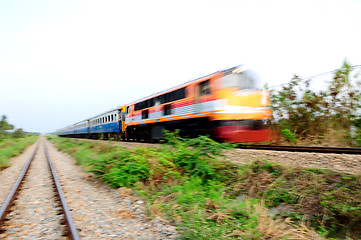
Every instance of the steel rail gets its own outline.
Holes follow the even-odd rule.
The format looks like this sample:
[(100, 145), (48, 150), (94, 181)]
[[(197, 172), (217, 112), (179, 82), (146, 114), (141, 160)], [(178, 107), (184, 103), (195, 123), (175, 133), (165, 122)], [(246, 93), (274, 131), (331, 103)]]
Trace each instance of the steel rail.
[(302, 146), (270, 145), (258, 145), (244, 144), (240, 144), (242, 145), (238, 145), (238, 148), (246, 149), (265, 150), (283, 151), (298, 152), (306, 152), (325, 153), (346, 154), (360, 154), (361, 156), (361, 148), (336, 147), (330, 147), (308, 146)]
[(10, 211), (9, 210), (13, 203), (23, 182), (24, 178), (26, 175), (34, 157), (37, 151), (39, 143), (39, 140), (32, 154), (24, 166), (15, 184), (14, 185), (5, 201), (0, 210), (0, 228), (1, 230), (6, 217)]
[(78, 234), (71, 216), (69, 208), (66, 202), (64, 193), (61, 187), (61, 185), (56, 173), (56, 171), (52, 162), (49, 155), (45, 142), (44, 143), (44, 149), (52, 175), (53, 180), (57, 190), (57, 193), (61, 202), (61, 206), (63, 210), (65, 217), (68, 234), (69, 238), (74, 240), (78, 240), (79, 238)]

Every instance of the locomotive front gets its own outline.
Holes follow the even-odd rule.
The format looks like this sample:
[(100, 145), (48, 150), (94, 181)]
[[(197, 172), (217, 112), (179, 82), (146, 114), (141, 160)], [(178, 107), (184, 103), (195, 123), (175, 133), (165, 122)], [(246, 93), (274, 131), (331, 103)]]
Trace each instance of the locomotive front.
[(241, 143), (242, 142), (262, 142), (271, 140), (271, 131), (267, 129), (265, 124), (272, 116), (272, 111), (270, 107), (269, 93), (265, 90), (259, 90), (256, 86), (256, 79), (251, 71), (241, 67), (237, 67), (224, 71), (221, 77), (217, 79), (216, 84), (218, 85), (216, 94), (218, 101), (216, 114), (212, 114), (212, 120), (215, 124), (214, 134), (216, 138), (226, 141)]

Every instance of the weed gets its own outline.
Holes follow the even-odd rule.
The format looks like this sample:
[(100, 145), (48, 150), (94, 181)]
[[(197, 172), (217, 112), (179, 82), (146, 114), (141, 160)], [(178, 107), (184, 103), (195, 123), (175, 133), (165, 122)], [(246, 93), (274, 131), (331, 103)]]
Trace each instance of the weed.
[(295, 143), (297, 142), (297, 138), (295, 133), (291, 132), (290, 130), (286, 128), (287, 129), (284, 129), (280, 132), (282, 132), (282, 135), (287, 141)]

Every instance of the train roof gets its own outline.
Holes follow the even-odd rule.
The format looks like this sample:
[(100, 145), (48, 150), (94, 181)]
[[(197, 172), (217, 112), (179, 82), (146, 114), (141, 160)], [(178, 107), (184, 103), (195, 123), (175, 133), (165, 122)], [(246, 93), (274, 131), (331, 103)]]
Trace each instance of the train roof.
[(99, 117), (101, 116), (109, 113), (115, 111), (119, 109), (117, 106), (116, 108), (114, 108), (112, 109), (97, 115), (89, 118), (86, 120), (88, 120)]
[(79, 124), (87, 121), (98, 117), (106, 114), (109, 113), (118, 109), (118, 107), (112, 109), (97, 115), (92, 117), (90, 117), (81, 121), (75, 123), (67, 126), (59, 130), (65, 129), (71, 127), (72, 127), (77, 124)]
[(239, 68), (243, 66), (244, 65), (236, 65), (238, 66), (234, 66), (234, 67), (221, 70), (219, 70), (215, 72), (198, 78), (194, 79), (188, 81), (173, 87), (167, 89), (150, 95), (137, 100), (132, 102), (126, 105), (136, 104), (134, 103), (136, 103), (158, 95), (162, 93), (167, 92), (173, 89), (179, 88), (190, 83), (201, 79), (206, 78), (221, 72), (231, 71), (237, 68)]

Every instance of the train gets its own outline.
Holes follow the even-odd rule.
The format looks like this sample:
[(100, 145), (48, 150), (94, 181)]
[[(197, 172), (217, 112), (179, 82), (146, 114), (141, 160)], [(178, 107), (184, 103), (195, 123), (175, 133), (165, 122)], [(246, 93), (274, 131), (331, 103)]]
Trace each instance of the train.
[(267, 128), (267, 121), (272, 118), (272, 111), (270, 104), (269, 92), (263, 89), (258, 89), (256, 85), (257, 81), (251, 70), (242, 65), (217, 71), (211, 74), (192, 80), (171, 88), (115, 108), (103, 113), (71, 125), (57, 131), (58, 136), (67, 137), (102, 139), (112, 139), (127, 141), (131, 140), (138, 141), (156, 141), (164, 138), (164, 130), (173, 131), (178, 129), (181, 136), (194, 137), (201, 135), (207, 135), (218, 141), (239, 143), (252, 142), (261, 142), (270, 141), (272, 137), (272, 131)]

